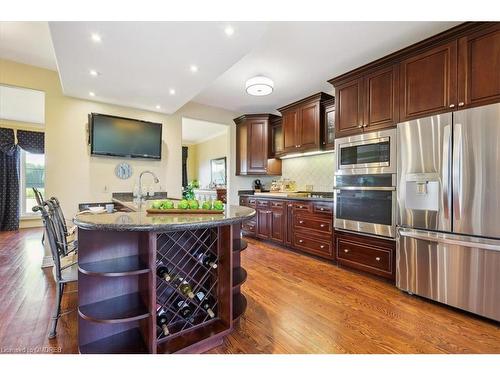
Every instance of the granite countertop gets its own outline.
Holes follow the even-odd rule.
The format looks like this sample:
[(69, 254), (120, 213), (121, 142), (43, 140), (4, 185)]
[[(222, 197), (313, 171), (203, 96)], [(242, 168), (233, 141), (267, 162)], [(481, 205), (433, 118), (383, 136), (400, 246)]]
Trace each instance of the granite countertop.
[(279, 196), (274, 196), (256, 195), (252, 193), (239, 193), (240, 198), (241, 197), (253, 197), (261, 199), (276, 199), (287, 200), (310, 201), (333, 202), (333, 192), (331, 196), (321, 196), (299, 197), (295, 197), (291, 196), (287, 197)]
[(94, 230), (127, 231), (166, 231), (189, 230), (225, 225), (229, 225), (244, 221), (255, 216), (255, 210), (247, 207), (237, 206), (226, 206), (224, 213), (220, 214), (148, 214), (145, 209), (150, 206), (151, 202), (146, 202), (140, 205), (130, 201), (123, 201), (113, 198), (115, 202), (123, 205), (133, 211), (131, 212), (99, 213), (101, 214), (85, 213), (77, 214), (72, 220), (78, 228)]

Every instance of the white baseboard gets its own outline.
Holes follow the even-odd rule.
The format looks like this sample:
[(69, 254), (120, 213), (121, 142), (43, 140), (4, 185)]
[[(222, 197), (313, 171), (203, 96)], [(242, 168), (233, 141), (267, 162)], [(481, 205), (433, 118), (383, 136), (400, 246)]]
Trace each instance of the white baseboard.
[(44, 256), (42, 260), (42, 263), (41, 268), (45, 268), (54, 266), (54, 265), (53, 261), (52, 256)]

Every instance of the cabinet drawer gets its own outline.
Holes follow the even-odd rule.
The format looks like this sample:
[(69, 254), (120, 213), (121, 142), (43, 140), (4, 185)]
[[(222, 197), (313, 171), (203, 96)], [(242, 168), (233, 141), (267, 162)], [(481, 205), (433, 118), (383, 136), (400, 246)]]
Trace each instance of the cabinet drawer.
[(256, 198), (249, 198), (248, 197), (247, 202), (248, 207), (256, 208), (254, 207), (256, 207)]
[(254, 234), (256, 233), (256, 221), (254, 220), (247, 220), (249, 221), (244, 221), (242, 224), (242, 230), (249, 233)]
[(261, 208), (265, 208), (269, 207), (269, 201), (267, 200), (263, 200), (259, 199), (257, 200), (256, 201), (256, 207)]
[(318, 214), (324, 214), (333, 215), (333, 201), (332, 203), (324, 202), (314, 202), (313, 205), (313, 213)]
[(337, 259), (339, 263), (344, 264), (369, 272), (379, 275), (392, 278), (394, 267), (393, 260), (394, 250), (391, 248), (385, 248), (376, 246), (367, 242), (368, 243), (355, 242), (341, 238), (337, 238)]
[(242, 206), (248, 206), (248, 198), (244, 197), (240, 197), (239, 200), (239, 205)]
[(316, 231), (323, 234), (330, 235), (332, 234), (332, 220), (327, 220), (309, 217), (305, 217), (298, 215), (300, 216), (295, 216), (294, 221), (294, 226), (296, 230), (311, 230)]
[(310, 202), (294, 202), (293, 204), (293, 208), (295, 212), (312, 212), (312, 206)]
[(270, 207), (273, 209), (283, 209), (285, 206), (285, 202), (283, 201), (270, 201)]
[(329, 259), (333, 259), (333, 245), (331, 241), (324, 239), (319, 239), (317, 238), (313, 239), (303, 235), (299, 233), (295, 233), (293, 238), (294, 238), (293, 244), (295, 248), (302, 250), (306, 252), (325, 257)]

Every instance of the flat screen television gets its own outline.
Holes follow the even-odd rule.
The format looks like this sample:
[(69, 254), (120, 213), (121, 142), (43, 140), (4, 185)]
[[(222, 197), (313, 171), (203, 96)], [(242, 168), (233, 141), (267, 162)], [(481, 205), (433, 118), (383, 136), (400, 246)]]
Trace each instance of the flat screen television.
[(162, 128), (162, 124), (133, 119), (114, 116), (95, 113), (89, 115), (90, 131), (90, 141), (91, 155), (97, 155), (114, 156), (134, 158), (161, 159)]

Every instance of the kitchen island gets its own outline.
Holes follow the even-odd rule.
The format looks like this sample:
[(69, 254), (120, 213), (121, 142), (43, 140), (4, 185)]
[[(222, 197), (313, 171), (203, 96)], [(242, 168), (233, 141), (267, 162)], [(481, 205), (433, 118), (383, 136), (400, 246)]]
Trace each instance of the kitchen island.
[(246, 279), (246, 272), (240, 265), (240, 253), (246, 246), (240, 237), (241, 223), (255, 216), (255, 210), (246, 207), (228, 206), (222, 214), (147, 214), (146, 209), (151, 203), (137, 204), (124, 202), (130, 211), (100, 214), (84, 213), (78, 214), (73, 220), (78, 229), (79, 247), (79, 277), (78, 314), (79, 349), (81, 353), (193, 353), (202, 352), (221, 344), (224, 336), (230, 333), (233, 326), (246, 309), (246, 299), (240, 292), (240, 286)]

